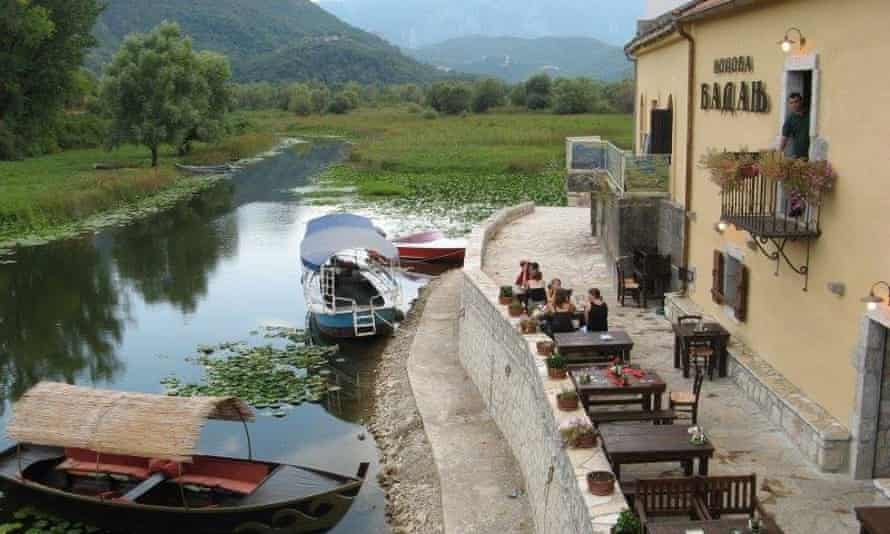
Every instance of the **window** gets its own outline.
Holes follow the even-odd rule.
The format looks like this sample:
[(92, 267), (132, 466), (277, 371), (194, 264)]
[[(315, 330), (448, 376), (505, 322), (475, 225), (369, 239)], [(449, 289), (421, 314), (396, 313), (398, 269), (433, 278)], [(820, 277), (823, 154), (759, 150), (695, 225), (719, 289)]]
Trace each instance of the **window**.
[(748, 280), (749, 276), (748, 269), (738, 258), (715, 249), (714, 254), (714, 264), (712, 272), (713, 278), (711, 291), (714, 302), (725, 305), (732, 309), (736, 320), (742, 322), (746, 321), (747, 306)]

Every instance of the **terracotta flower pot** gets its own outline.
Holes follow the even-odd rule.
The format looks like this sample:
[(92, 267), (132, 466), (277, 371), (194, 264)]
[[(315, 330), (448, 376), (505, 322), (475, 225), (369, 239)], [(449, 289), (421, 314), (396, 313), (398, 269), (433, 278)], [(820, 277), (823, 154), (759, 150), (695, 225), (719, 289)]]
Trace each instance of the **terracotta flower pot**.
[(509, 316), (514, 318), (519, 317), (522, 315), (523, 309), (521, 306), (513, 306), (511, 305), (508, 309)]
[(505, 306), (510, 305), (513, 301), (513, 297), (509, 297), (501, 296), (499, 298), (499, 302), (500, 304)]
[(565, 411), (574, 411), (578, 409), (579, 404), (579, 400), (577, 396), (565, 397), (558, 395), (557, 398), (557, 404), (559, 409)]
[(611, 472), (607, 471), (592, 471), (587, 474), (587, 482), (590, 493), (597, 496), (608, 496), (612, 494), (614, 490), (615, 478)]
[(548, 374), (549, 378), (556, 380), (561, 380), (567, 378), (567, 370), (563, 368), (552, 368), (548, 367)]
[(538, 354), (542, 356), (548, 356), (552, 355), (554, 347), (554, 343), (551, 341), (538, 341), (536, 345)]
[(581, 436), (576, 439), (573, 445), (575, 448), (579, 448), (586, 449), (595, 447), (597, 443), (597, 434), (593, 433), (589, 433)]
[(525, 321), (521, 323), (521, 330), (523, 334), (533, 334), (537, 333), (538, 326), (536, 322), (532, 321)]

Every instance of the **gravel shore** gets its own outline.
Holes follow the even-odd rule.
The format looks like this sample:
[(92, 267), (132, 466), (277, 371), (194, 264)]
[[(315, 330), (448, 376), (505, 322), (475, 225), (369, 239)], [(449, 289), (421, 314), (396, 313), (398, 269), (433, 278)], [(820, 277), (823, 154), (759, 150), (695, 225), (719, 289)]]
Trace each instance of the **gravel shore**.
[(441, 282), (434, 279), (421, 293), (412, 311), (384, 350), (379, 365), (375, 391), (375, 409), (368, 427), (379, 445), (381, 467), (378, 479), (387, 496), (386, 516), (394, 534), (423, 533), (435, 534), (443, 532), (442, 498), (438, 473), (432, 458), (432, 450), (416, 406), (407, 371), (407, 362), (414, 337), (429, 295)]

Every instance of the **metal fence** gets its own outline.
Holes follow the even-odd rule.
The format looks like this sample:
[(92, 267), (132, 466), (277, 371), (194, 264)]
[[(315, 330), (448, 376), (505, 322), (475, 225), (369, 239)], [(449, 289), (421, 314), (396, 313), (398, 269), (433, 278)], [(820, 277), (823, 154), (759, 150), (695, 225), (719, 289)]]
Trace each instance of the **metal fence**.
[(596, 137), (567, 138), (567, 170), (572, 171), (592, 171), (599, 170), (606, 171), (612, 188), (621, 193), (634, 191), (639, 192), (667, 192), (670, 173), (670, 155), (636, 155), (631, 151), (623, 150), (606, 140)]

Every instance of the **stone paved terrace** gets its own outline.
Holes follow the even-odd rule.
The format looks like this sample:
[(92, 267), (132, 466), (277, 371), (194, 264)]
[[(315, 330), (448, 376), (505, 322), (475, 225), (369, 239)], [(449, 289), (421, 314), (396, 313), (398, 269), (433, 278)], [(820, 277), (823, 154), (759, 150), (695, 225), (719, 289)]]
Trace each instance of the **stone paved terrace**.
[[(858, 526), (851, 509), (860, 505), (890, 505), (890, 501), (879, 492), (872, 481), (854, 481), (844, 474), (823, 474), (808, 462), (777, 425), (773, 424), (728, 378), (721, 379), (705, 380), (699, 421), (718, 450), (710, 466), (710, 475), (757, 473), (761, 499), (786, 533), (858, 533)], [(673, 337), (670, 323), (653, 309), (643, 310), (630, 306), (623, 308), (617, 304), (611, 278), (596, 239), (590, 235), (589, 210), (581, 208), (537, 208), (534, 212), (511, 223), (490, 241), (485, 259), (485, 272), (499, 284), (511, 283), (517, 271), (520, 258), (538, 261), (546, 278), (560, 277), (564, 285), (580, 293), (591, 287), (600, 287), (606, 296), (610, 309), (610, 328), (627, 330), (634, 340), (633, 362), (657, 370), (668, 385), (668, 390), (689, 391), (692, 383), (673, 368)], [(682, 475), (678, 464), (625, 465), (622, 469), (622, 478)]]

